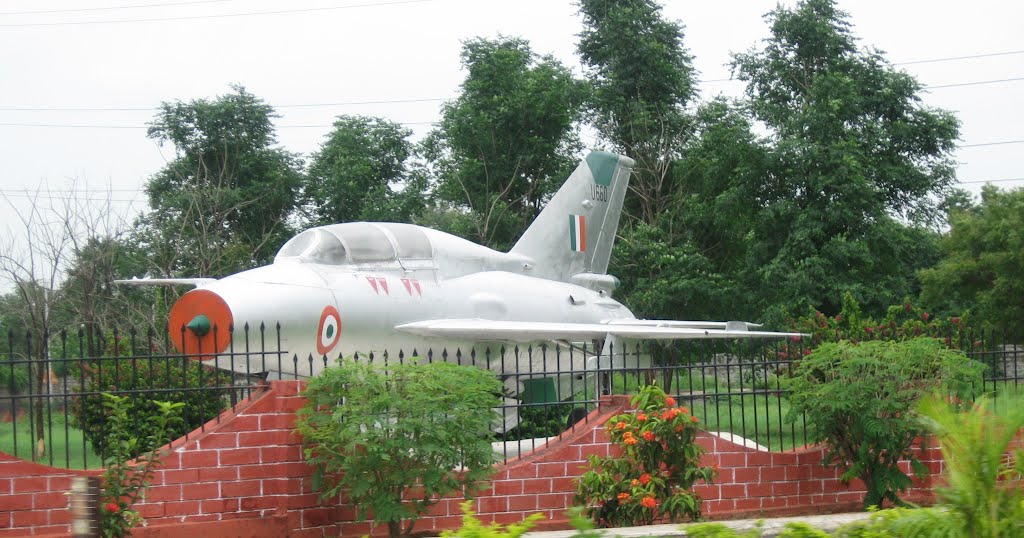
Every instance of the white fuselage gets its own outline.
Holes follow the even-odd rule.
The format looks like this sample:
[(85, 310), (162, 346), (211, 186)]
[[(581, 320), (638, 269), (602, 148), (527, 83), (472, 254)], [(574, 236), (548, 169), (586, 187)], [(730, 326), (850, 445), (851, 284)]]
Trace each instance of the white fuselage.
[[(432, 244), (431, 258), (382, 260), (371, 263), (330, 264), (314, 263), (300, 257), (280, 257), (271, 265), (239, 273), (208, 284), (202, 288), (221, 297), (229, 307), (235, 329), (230, 348), (216, 358), (216, 366), (241, 372), (277, 372), (283, 377), (316, 375), (324, 368), (324, 354), (329, 358), (388, 354), (394, 358), (401, 350), (405, 355), (433, 353), (434, 357), (488, 347), (495, 351), (502, 343), (471, 341), (449, 341), (397, 331), (394, 327), (407, 323), (440, 318), (571, 323), (595, 323), (634, 316), (627, 308), (609, 296), (609, 292), (531, 276), (532, 260), (498, 252), (441, 232), (420, 228)], [(335, 308), (340, 322), (337, 338), (331, 333), (329, 349), (317, 346), (318, 339), (324, 336), (321, 321), (325, 310)], [(282, 350), (280, 368), (277, 355), (252, 355), (252, 351)], [(263, 323), (266, 329), (261, 336), (259, 328)], [(280, 344), (276, 325), (280, 324)]]

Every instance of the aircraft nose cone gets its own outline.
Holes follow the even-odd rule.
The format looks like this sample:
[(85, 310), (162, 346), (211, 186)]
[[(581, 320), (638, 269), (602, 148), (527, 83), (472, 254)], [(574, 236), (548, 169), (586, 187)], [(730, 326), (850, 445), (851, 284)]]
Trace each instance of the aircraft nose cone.
[(182, 296), (171, 309), (168, 329), (174, 346), (180, 353), (202, 360), (208, 359), (228, 348), (231, 337), (233, 318), (231, 310), (221, 296), (209, 289), (194, 289)]
[(209, 333), (211, 326), (209, 318), (203, 314), (199, 314), (192, 319), (185, 327), (198, 337), (202, 337)]

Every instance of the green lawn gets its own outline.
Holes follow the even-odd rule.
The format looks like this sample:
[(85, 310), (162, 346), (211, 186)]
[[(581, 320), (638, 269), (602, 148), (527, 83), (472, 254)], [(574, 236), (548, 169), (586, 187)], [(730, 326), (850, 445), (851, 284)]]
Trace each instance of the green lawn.
[[(668, 393), (676, 395), (680, 405), (687, 405), (693, 414), (699, 417), (706, 430), (733, 434), (747, 439), (774, 451), (787, 450), (807, 444), (802, 422), (788, 424), (784, 420), (790, 408), (788, 399), (774, 392), (779, 388), (773, 375), (766, 375), (762, 369), (757, 369), (752, 377), (748, 367), (744, 372), (743, 381), (737, 376), (727, 381), (712, 375), (702, 375), (700, 367), (689, 371), (684, 369), (671, 373), (667, 380), (662, 372), (656, 372), (660, 384), (669, 386)], [(643, 380), (641, 375), (634, 373), (614, 375), (612, 382), (614, 392), (619, 394), (636, 392)], [(704, 374), (711, 374), (713, 367), (706, 367)], [(724, 367), (718, 374), (724, 376)]]
[(79, 469), (91, 469), (102, 468), (102, 462), (87, 442), (83, 443), (83, 435), (81, 431), (69, 425), (65, 427), (65, 419), (63, 414), (52, 413), (50, 422), (44, 414), (44, 436), (46, 453), (40, 458), (34, 458), (35, 442), (30, 422), (27, 418), (14, 422), (0, 422), (0, 451), (28, 460), (60, 468)]

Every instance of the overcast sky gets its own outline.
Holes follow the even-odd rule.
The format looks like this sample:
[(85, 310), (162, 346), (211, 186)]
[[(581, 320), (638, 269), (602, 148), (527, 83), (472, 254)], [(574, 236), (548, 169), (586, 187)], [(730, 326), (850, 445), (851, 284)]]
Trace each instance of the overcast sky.
[[(15, 202), (42, 183), (56, 196), (74, 180), (82, 191), (111, 191), (121, 208), (145, 209), (144, 181), (174, 155), (171, 147), (160, 147), (144, 134), (159, 102), (211, 97), (230, 91), (229, 85), (237, 82), (278, 109), (278, 140), (286, 149), (307, 155), (318, 148), (336, 114), (378, 115), (407, 124), (420, 137), (438, 117), (440, 101), (454, 96), (464, 76), (459, 63), (460, 41), (477, 36), (492, 37), (501, 34), (526, 38), (537, 53), (552, 54), (579, 73), (575, 44), (582, 25), (572, 0), (68, 0), (0, 0), (0, 192)], [(927, 105), (954, 110), (963, 123), (958, 175), (961, 181), (1020, 179), (995, 183), (1004, 188), (1024, 186), (1024, 163), (1017, 157), (1024, 148), (1024, 36), (1024, 1), (844, 0), (839, 6), (850, 13), (854, 32), (864, 45), (885, 50), (888, 58), (932, 88), (924, 97)], [(769, 31), (762, 16), (776, 5), (772, 0), (712, 1), (664, 0), (664, 15), (685, 24), (685, 42), (700, 73), (702, 97), (739, 94), (743, 85), (728, 79), (730, 54), (757, 46)], [(0, 226), (10, 227), (9, 208), (0, 201)], [(972, 192), (980, 190), (980, 183), (964, 183)], [(89, 192), (86, 197), (106, 198), (102, 192)]]

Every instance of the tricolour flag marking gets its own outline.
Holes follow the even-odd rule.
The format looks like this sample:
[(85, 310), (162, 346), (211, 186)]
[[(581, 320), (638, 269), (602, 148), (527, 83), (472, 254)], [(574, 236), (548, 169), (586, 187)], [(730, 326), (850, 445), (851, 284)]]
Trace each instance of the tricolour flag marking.
[(584, 215), (576, 215), (570, 214), (569, 219), (570, 250), (575, 251), (582, 252), (586, 250), (586, 223)]

